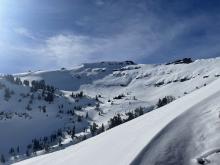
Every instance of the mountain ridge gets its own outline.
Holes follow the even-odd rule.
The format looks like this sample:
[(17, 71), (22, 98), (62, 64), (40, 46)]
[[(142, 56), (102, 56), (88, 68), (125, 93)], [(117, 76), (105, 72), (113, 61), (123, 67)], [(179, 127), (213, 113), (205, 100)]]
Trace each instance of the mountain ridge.
[[(102, 129), (107, 129), (119, 114), (122, 121), (126, 121), (138, 116), (143, 113), (147, 113), (169, 102), (180, 98), (208, 85), (217, 79), (220, 75), (219, 64), (220, 66), (220, 58), (212, 58), (214, 59), (197, 60), (189, 64), (173, 64), (167, 65), (135, 64), (132, 62), (109, 62), (86, 64), (86, 66), (82, 65), (73, 69), (63, 69), (52, 71), (44, 71), (18, 74), (14, 74), (11, 82), (7, 81), (4, 76), (0, 78), (0, 82), (4, 85), (0, 90), (0, 98), (1, 102), (0, 107), (0, 131), (5, 132), (4, 136), (0, 137), (0, 145), (5, 147), (0, 148), (0, 154), (2, 154), (8, 159), (10, 156), (15, 157), (9, 153), (10, 148), (15, 149), (18, 145), (21, 152), (15, 153), (21, 159), (26, 158), (27, 146), (31, 143), (30, 156), (32, 153), (33, 139), (47, 139), (56, 133), (59, 137), (49, 146), (55, 146), (55, 151), (59, 148), (58, 144), (73, 144), (92, 136), (91, 130), (91, 125), (94, 126), (95, 134), (99, 134)], [(9, 89), (10, 99), (4, 100)], [(50, 94), (53, 88), (54, 90), (52, 102)], [(71, 139), (71, 134), (73, 134), (73, 128), (75, 137)], [(27, 130), (30, 134), (23, 136)], [(16, 135), (18, 140), (13, 140)], [(38, 89), (33, 88), (34, 84)], [(46, 106), (46, 110), (42, 109)]]

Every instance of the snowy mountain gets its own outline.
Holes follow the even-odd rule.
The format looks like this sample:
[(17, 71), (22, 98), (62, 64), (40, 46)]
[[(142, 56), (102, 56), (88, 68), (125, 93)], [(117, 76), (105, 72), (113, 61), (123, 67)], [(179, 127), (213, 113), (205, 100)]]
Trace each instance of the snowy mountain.
[[(205, 123), (213, 124), (217, 122), (218, 114), (218, 96), (220, 69), (220, 58), (203, 60), (197, 60), (191, 63), (182, 63), (182, 62), (157, 65), (137, 64), (130, 61), (120, 62), (105, 62), (85, 64), (71, 69), (64, 68), (53, 71), (41, 71), (15, 74), (11, 76), (1, 76), (0, 81), (0, 129), (1, 133), (0, 140), (0, 153), (10, 163), (48, 152), (52, 152), (67, 147), (63, 150), (31, 159), (20, 163), (23, 164), (65, 164), (92, 164), (122, 164), (130, 164), (144, 148), (143, 152), (134, 162), (146, 164), (145, 159), (153, 165), (155, 160), (153, 156), (148, 156), (159, 150), (164, 150), (158, 160), (162, 162), (171, 155), (166, 155), (165, 150), (169, 149), (171, 141), (177, 142), (172, 145), (177, 145), (181, 138), (190, 138), (193, 133), (193, 139), (186, 139), (195, 148), (189, 149), (188, 158), (181, 161), (193, 160), (206, 151), (214, 148), (217, 138), (211, 138), (215, 132), (211, 129), (207, 133), (201, 129), (210, 126)], [(208, 115), (201, 122), (195, 122), (191, 116), (198, 116), (198, 121), (203, 113)], [(189, 136), (182, 136), (175, 138), (177, 134), (184, 134), (187, 128), (193, 129)], [(170, 131), (174, 125), (179, 125), (174, 131)], [(159, 145), (151, 145), (162, 139)], [(112, 127), (116, 128), (101, 133), (105, 130)], [(174, 100), (176, 100), (167, 106), (162, 106)], [(184, 124), (186, 117), (189, 124)], [(183, 128), (183, 133), (177, 128)], [(165, 135), (173, 138), (166, 139)], [(89, 137), (102, 133), (92, 138)], [(115, 127), (123, 122), (121, 126)], [(66, 147), (79, 142), (78, 144)], [(131, 121), (126, 121), (139, 117)], [(208, 142), (207, 138), (212, 140)]]
[(49, 165), (49, 164), (60, 165), (64, 164), (69, 165), (75, 164), (86, 165), (91, 164), (100, 165), (104, 164), (109, 165), (115, 164), (124, 165), (131, 164), (135, 165), (137, 164), (152, 165), (161, 164), (172, 165), (176, 164), (180, 165), (185, 164), (198, 164), (196, 159), (199, 158), (216, 165), (220, 163), (219, 154), (214, 152), (219, 151), (219, 131), (220, 125), (219, 121), (220, 93), (220, 80), (217, 80), (209, 85), (154, 111), (148, 113), (131, 121), (103, 133), (78, 144), (57, 152), (33, 158), (16, 164), (17, 165), (38, 165), (42, 164)]

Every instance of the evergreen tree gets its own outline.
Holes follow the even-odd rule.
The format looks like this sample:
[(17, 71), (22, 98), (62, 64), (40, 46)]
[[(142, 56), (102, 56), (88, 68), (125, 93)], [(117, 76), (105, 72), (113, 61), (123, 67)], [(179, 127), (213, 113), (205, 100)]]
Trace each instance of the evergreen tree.
[(99, 99), (97, 95), (96, 96), (95, 100), (98, 101), (99, 101)]
[(98, 129), (98, 125), (95, 123), (93, 123), (90, 127), (90, 131), (93, 137), (95, 135)]
[(45, 114), (47, 111), (46, 106), (43, 106), (42, 109)]
[(73, 91), (70, 96), (73, 98), (74, 98), (74, 96)]
[(6, 87), (4, 97), (7, 102), (11, 96), (11, 93), (8, 87), (7, 89)]
[(112, 128), (119, 125), (123, 123), (123, 120), (121, 119), (121, 115), (119, 114), (110, 119), (109, 124), (109, 128)]
[(15, 80), (15, 84), (20, 85), (22, 85), (22, 82), (20, 78), (18, 76)]
[(133, 112), (129, 112), (125, 114), (128, 116), (128, 117), (126, 121), (129, 121), (135, 118), (134, 113)]
[(1, 163), (5, 163), (5, 158), (3, 154), (2, 153), (0, 161)]
[(29, 157), (30, 155), (28, 148), (26, 151), (26, 156)]
[(105, 130), (104, 124), (102, 124), (101, 128), (101, 132), (104, 132)]
[(17, 147), (17, 153), (21, 152), (20, 151), (20, 149), (18, 145)]
[(77, 118), (77, 121), (80, 122), (82, 121), (82, 116), (79, 115)]
[(87, 139), (86, 135), (83, 135), (82, 141), (83, 139), (83, 141)]
[(15, 156), (15, 151), (13, 147), (9, 150), (9, 154), (12, 156)]
[(75, 135), (75, 125), (72, 130), (71, 138), (74, 139)]
[(79, 94), (79, 97), (83, 97), (83, 92), (82, 90)]
[(23, 83), (25, 86), (29, 86), (29, 81), (28, 80), (24, 80)]
[(166, 96), (163, 98), (158, 100), (157, 106), (158, 108), (163, 106), (173, 101), (174, 100), (176, 99), (172, 96)]
[(62, 146), (62, 138), (60, 136), (58, 140), (58, 145), (61, 146)]

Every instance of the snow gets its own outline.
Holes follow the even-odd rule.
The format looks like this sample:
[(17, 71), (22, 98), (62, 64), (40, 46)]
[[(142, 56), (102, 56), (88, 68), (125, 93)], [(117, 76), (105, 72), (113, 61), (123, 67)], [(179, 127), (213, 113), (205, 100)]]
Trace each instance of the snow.
[[(37, 92), (33, 94), (34, 98), (31, 105), (32, 110), (27, 110), (26, 107), (30, 101), (31, 95), (27, 96), (30, 91), (30, 87), (13, 84), (3, 79), (0, 79), (0, 83), (6, 84), (4, 85), (15, 92), (7, 102), (4, 98), (4, 89), (0, 89), (0, 112), (5, 112), (9, 117), (9, 114), (11, 118), (7, 118), (3, 115), (0, 115), (0, 131), (2, 132), (0, 138), (0, 153), (7, 157), (10, 148), (19, 146), (21, 155), (25, 153), (27, 145), (31, 143), (32, 139), (39, 138), (50, 135), (55, 132), (59, 129), (65, 127), (66, 123), (71, 123), (70, 120), (77, 121), (77, 116), (70, 117), (63, 115), (61, 116), (58, 112), (58, 106), (62, 104), (64, 105), (63, 111), (71, 109), (74, 105), (76, 106), (80, 105), (83, 106), (89, 103), (94, 106), (95, 101), (94, 99), (85, 97), (81, 99), (78, 103), (75, 103), (74, 99), (67, 97), (59, 96), (59, 91), (56, 95), (55, 99), (53, 103), (48, 103), (42, 99), (40, 100), (37, 98), (39, 93)], [(75, 123), (77, 132), (81, 132), (83, 129), (89, 125), (88, 121), (83, 120), (81, 123)], [(47, 112), (43, 113), (39, 108), (40, 107), (46, 106)], [(27, 115), (27, 117), (24, 116)]]
[[(217, 137), (213, 133), (217, 130), (214, 130), (217, 126), (213, 127), (213, 122), (209, 123), (214, 118), (218, 118), (218, 110), (215, 109), (220, 107), (219, 100), (220, 102), (220, 78), (207, 86), (183, 97), (167, 105), (133, 120), (80, 143), (57, 152), (37, 157), (31, 159), (16, 163), (16, 165), (33, 165), (50, 164), (59, 165), (63, 164), (70, 165), (74, 164), (87, 165), (89, 164), (104, 165), (126, 165), (131, 163), (137, 156), (139, 164), (142, 160), (144, 164), (155, 164), (167, 158), (166, 156), (176, 156), (174, 155), (170, 155), (169, 150), (165, 150), (167, 146), (167, 140), (170, 147), (172, 143), (181, 145), (176, 145), (176, 151), (181, 152), (183, 151), (182, 147), (185, 143), (190, 148), (192, 146), (189, 153), (185, 151), (184, 153), (191, 163), (195, 163), (196, 156), (210, 147), (216, 146), (218, 143), (219, 132)], [(194, 127), (198, 130), (190, 130), (189, 125), (184, 125), (184, 119), (188, 119), (186, 123), (189, 121), (200, 126), (201, 127)], [(142, 157), (144, 154), (138, 155), (146, 146), (150, 156)], [(186, 141), (178, 142), (180, 136), (183, 135), (182, 141), (185, 137), (192, 141)], [(194, 133), (197, 131), (195, 136), (191, 139), (186, 136), (191, 134), (193, 132)], [(207, 113), (205, 117), (196, 117), (196, 115), (205, 115), (201, 112)], [(171, 162), (166, 162), (166, 164), (175, 164), (171, 159)], [(215, 119), (214, 124), (220, 126), (216, 121)], [(201, 137), (202, 135), (206, 136), (203, 140)], [(155, 141), (159, 144), (153, 145)], [(182, 164), (180, 159), (178, 164)], [(171, 144), (170, 140), (174, 140)], [(212, 160), (216, 160), (215, 156)], [(202, 139), (197, 139), (198, 136)], [(204, 126), (202, 131), (200, 129)], [(192, 115), (193, 113), (193, 117), (189, 117)], [(176, 134), (177, 132), (182, 134)], [(198, 147), (195, 149), (192, 147)], [(152, 159), (151, 155), (154, 155)], [(211, 140), (208, 138), (212, 137)], [(147, 163), (145, 160), (146, 157)]]
[[(220, 58), (213, 58), (215, 59), (198, 60), (190, 64), (168, 65), (151, 65), (141, 64), (127, 65), (126, 63), (114, 62), (108, 62), (84, 64), (76, 68), (62, 70), (39, 72), (35, 72), (27, 75), (23, 74), (21, 76), (22, 79), (37, 80), (44, 79), (49, 84), (51, 84), (60, 89), (67, 92), (72, 91), (82, 91), (92, 98), (99, 94), (103, 97), (100, 98), (101, 103), (100, 107), (106, 113), (102, 116), (98, 115), (98, 112), (94, 111), (92, 107), (84, 108), (91, 114), (90, 118), (98, 123), (106, 123), (110, 117), (114, 116), (116, 113), (126, 111), (131, 111), (140, 106), (149, 108), (153, 107), (157, 103), (158, 99), (170, 95), (179, 98), (198, 89), (203, 87), (204, 85), (212, 82), (217, 79), (216, 75), (220, 75), (219, 64), (220, 66)], [(126, 97), (120, 100), (115, 100), (112, 98), (120, 94), (124, 94)], [(154, 85), (160, 82), (164, 82), (163, 85), (157, 87)], [(188, 80), (183, 81), (185, 77)], [(209, 76), (206, 78), (203, 76)], [(112, 102), (108, 102), (109, 99)], [(136, 100), (133, 99), (135, 96)]]
[[(168, 65), (148, 65), (144, 64), (128, 65), (124, 63), (110, 62), (85, 64), (77, 68), (71, 69), (41, 72), (36, 72), (26, 75), (22, 73), (22, 79), (36, 80), (43, 79), (48, 83), (62, 90), (69, 91), (85, 91), (90, 96), (96, 95), (97, 93), (105, 96), (109, 98), (113, 97), (122, 93), (129, 93), (144, 101), (154, 103), (160, 97), (167, 95), (172, 95), (176, 97), (183, 96), (185, 92), (189, 93), (200, 87), (213, 81), (217, 78), (216, 75), (220, 75), (219, 64), (220, 66), (220, 58), (213, 58), (215, 59), (198, 60), (190, 64)], [(155, 83), (164, 82), (164, 84), (158, 87), (155, 87)], [(188, 78), (189, 80), (182, 82), (179, 81), (184, 78)], [(207, 78), (203, 78), (204, 76), (208, 76)]]
[[(20, 146), (20, 155), (25, 154), (26, 148), (33, 138), (40, 138), (45, 136), (49, 136), (60, 128), (64, 129), (67, 125), (76, 126), (77, 135), (83, 135), (90, 132), (84, 132), (84, 129), (88, 129), (90, 124), (95, 122), (99, 125), (103, 124), (107, 125), (110, 118), (119, 113), (123, 115), (127, 112), (132, 111), (136, 108), (144, 106), (145, 112), (155, 110), (135, 120), (108, 131), (94, 138), (90, 139), (59, 152), (68, 154), (69, 151), (74, 152), (75, 160), (80, 162), (83, 156), (85, 162), (93, 159), (88, 158), (94, 151), (90, 152), (90, 148), (94, 146), (97, 138), (100, 144), (94, 148), (97, 153), (102, 151), (107, 152), (105, 145), (109, 146), (110, 153), (106, 153), (106, 155), (101, 155), (110, 163), (125, 164), (132, 160), (144, 148), (157, 132), (177, 116), (189, 109), (188, 104), (193, 105), (197, 102), (197, 97), (192, 97), (190, 104), (186, 101), (176, 106), (176, 112), (167, 106), (169, 108), (154, 109), (159, 98), (166, 96), (174, 96), (177, 100), (169, 105), (174, 105), (183, 99), (187, 98), (196, 93), (211, 87), (208, 85), (217, 80), (220, 74), (220, 58), (212, 58), (214, 59), (198, 60), (190, 64), (166, 65), (163, 64), (159, 65), (137, 64), (129, 62), (111, 62), (89, 63), (78, 66), (70, 69), (66, 69), (43, 71), (31, 72), (14, 74), (14, 76), (19, 77), (23, 80), (45, 80), (46, 84), (52, 85), (58, 88), (55, 101), (51, 104), (35, 98), (32, 107), (32, 111), (26, 111), (25, 108), (29, 101), (29, 97), (23, 98), (21, 102), (18, 101), (22, 92), (26, 94), (30, 91), (30, 87), (15, 85), (5, 81), (1, 76), (0, 81), (15, 92), (8, 102), (4, 100), (4, 90), (0, 88), (0, 111), (18, 113), (27, 112), (31, 118), (24, 119), (13, 115), (13, 119), (0, 120), (0, 131), (5, 133), (0, 138), (0, 154), (4, 154), (7, 158), (10, 147)], [(88, 111), (89, 118), (77, 123), (77, 117), (72, 117), (70, 122), (70, 116), (63, 114), (59, 114), (58, 106), (64, 103), (64, 113), (75, 106), (82, 106), (82, 110), (75, 110), (76, 115), (86, 116)], [(77, 93), (82, 91), (86, 96), (78, 100), (70, 97), (71, 93)], [(47, 105), (47, 114), (40, 112), (38, 106)], [(118, 100), (113, 98), (122, 94), (126, 96)], [(67, 137), (62, 144), (70, 143), (71, 139)], [(95, 110), (95, 104), (100, 104), (100, 111)], [(115, 148), (119, 149), (118, 155), (109, 155), (115, 152)], [(109, 145), (103, 138), (98, 137), (108, 137)], [(102, 95), (98, 97), (99, 101), (95, 100), (96, 95)], [(201, 98), (206, 97), (203, 91)], [(131, 150), (126, 144), (133, 146)], [(103, 161), (96, 159), (98, 164)], [(210, 158), (215, 156), (210, 154)], [(87, 152), (87, 143), (89, 144)], [(203, 155), (199, 153), (198, 157)], [(73, 125), (72, 121), (76, 122)], [(129, 141), (128, 136), (131, 136)], [(82, 156), (82, 152), (85, 152)]]

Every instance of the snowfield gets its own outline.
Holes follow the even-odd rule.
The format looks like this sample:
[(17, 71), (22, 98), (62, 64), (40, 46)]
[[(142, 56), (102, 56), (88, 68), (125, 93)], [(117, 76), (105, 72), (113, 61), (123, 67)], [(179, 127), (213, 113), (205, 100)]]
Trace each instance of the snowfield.
[[(196, 159), (203, 153), (214, 148), (220, 147), (219, 140), (220, 135), (219, 131), (220, 125), (219, 113), (220, 107), (220, 80), (217, 80), (203, 88), (185, 96), (163, 107), (148, 113), (138, 118), (112, 129), (78, 144), (57, 152), (33, 158), (22, 162), (16, 163), (16, 165), (50, 165), (48, 164), (60, 165), (64, 164), (69, 165), (77, 164), (84, 165), (92, 164), (97, 165), (113, 165), (144, 164), (164, 164), (168, 165), (175, 164), (197, 164)], [(219, 164), (220, 160), (216, 153), (211, 156), (211, 164)]]
[[(16, 162), (27, 164), (49, 164), (50, 161), (54, 164), (98, 164), (146, 164), (146, 160), (152, 164), (176, 163), (182, 155), (179, 149), (179, 144), (187, 147), (189, 145), (179, 142), (188, 141), (191, 148), (185, 148), (186, 156), (177, 164), (193, 164), (197, 158), (207, 162), (218, 162), (215, 152), (219, 150), (217, 143), (218, 135), (219, 109), (218, 97), (220, 70), (220, 58), (197, 60), (188, 64), (162, 64), (158, 65), (136, 64), (130, 61), (120, 62), (110, 62), (88, 63), (69, 69), (63, 68), (59, 70), (47, 71), (40, 71), (14, 74), (14, 79), (19, 79), (23, 82), (9, 82), (4, 76), (0, 76), (0, 156), (3, 155), (9, 165)], [(119, 114), (123, 121), (128, 119), (130, 113), (135, 113), (139, 108), (146, 114), (91, 138), (92, 134), (91, 126), (96, 122), (98, 129), (97, 134), (110, 127), (111, 120)], [(158, 109), (159, 100), (168, 96), (176, 101)], [(31, 89), (36, 82), (43, 82), (37, 90)], [(53, 101), (47, 101), (52, 88)], [(41, 156), (25, 161), (20, 161), (37, 155)], [(171, 145), (178, 150), (171, 150), (176, 153), (170, 152)], [(172, 158), (173, 154), (177, 154), (177, 159)], [(150, 155), (160, 150), (160, 154)], [(160, 159), (155, 162), (155, 156)], [(166, 155), (168, 150), (171, 155)], [(53, 152), (62, 149), (66, 149), (57, 152)]]

